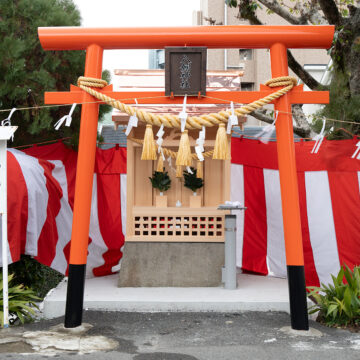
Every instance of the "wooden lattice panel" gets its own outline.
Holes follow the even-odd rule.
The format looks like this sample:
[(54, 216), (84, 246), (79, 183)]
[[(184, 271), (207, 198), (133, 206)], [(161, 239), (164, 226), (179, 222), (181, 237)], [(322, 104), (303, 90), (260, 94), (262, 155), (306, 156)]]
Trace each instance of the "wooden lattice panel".
[[(172, 211), (166, 213), (164, 210), (156, 212), (153, 208), (152, 211), (147, 213), (144, 210), (137, 214), (136, 210), (133, 219), (133, 235), (127, 240), (134, 241), (166, 241), (211, 242), (220, 242), (224, 241), (224, 214), (220, 212), (214, 214), (202, 213), (199, 211), (188, 211), (187, 215), (176, 213)], [(154, 215), (148, 215), (152, 213)]]

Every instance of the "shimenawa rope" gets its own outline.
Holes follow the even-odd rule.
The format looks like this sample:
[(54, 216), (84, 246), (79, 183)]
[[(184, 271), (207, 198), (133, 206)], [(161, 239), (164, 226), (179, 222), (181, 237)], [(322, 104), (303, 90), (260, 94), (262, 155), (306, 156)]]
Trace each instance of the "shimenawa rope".
[[(115, 108), (130, 115), (136, 114), (139, 119), (140, 120), (148, 124), (160, 126), (163, 124), (165, 127), (176, 128), (180, 128), (180, 120), (177, 115), (169, 114), (164, 114), (160, 115), (141, 110), (125, 104), (91, 88), (93, 87), (102, 88), (108, 84), (105, 80), (86, 77), (79, 77), (78, 82), (78, 86), (89, 94)], [(260, 108), (285, 94), (289, 91), (296, 85), (297, 81), (294, 77), (287, 76), (285, 77), (280, 77), (269, 80), (264, 84), (272, 88), (274, 87), (285, 86), (270, 95), (234, 110), (237, 116), (243, 116), (249, 114), (255, 110)], [(208, 127), (221, 124), (222, 123), (227, 123), (229, 115), (231, 115), (231, 111), (219, 111), (221, 112), (197, 116), (188, 116), (186, 123), (186, 129), (200, 129), (204, 126)]]

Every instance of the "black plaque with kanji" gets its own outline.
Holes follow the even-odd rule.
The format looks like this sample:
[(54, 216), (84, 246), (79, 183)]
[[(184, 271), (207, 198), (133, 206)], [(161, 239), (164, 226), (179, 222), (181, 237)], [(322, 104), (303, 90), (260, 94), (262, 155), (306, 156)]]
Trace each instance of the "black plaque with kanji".
[(170, 96), (181, 96), (186, 94), (190, 96), (206, 95), (206, 59), (207, 49), (204, 47), (183, 47), (179, 48), (175, 47), (167, 47), (165, 50), (165, 95)]

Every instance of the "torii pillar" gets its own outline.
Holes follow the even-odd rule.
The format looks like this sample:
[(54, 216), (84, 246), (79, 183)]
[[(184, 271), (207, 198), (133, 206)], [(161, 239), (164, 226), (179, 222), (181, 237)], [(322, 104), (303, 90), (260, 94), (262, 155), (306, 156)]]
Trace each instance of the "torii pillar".
[[(75, 190), (75, 195), (72, 230), (72, 239), (86, 239), (86, 241), (71, 241), (69, 265), (67, 298), (66, 302), (65, 327), (72, 327), (80, 325), (82, 321), (82, 314), (86, 268), (91, 206), (91, 199), (95, 161), (97, 130), (98, 124), (99, 104), (94, 102), (93, 97), (85, 92), (83, 92), (81, 98), (82, 107), (76, 177)], [(87, 46), (84, 76), (97, 78), (101, 78), (102, 70), (103, 49), (95, 44)]]
[[(165, 28), (84, 28), (78, 27), (38, 28), (39, 38), (44, 50), (86, 50), (85, 76), (101, 78), (103, 49), (160, 49), (166, 46), (204, 46), (210, 48), (270, 48), (272, 77), (288, 76), (287, 48), (310, 48), (325, 49), (330, 48), (334, 33), (334, 26), (237, 26), (212, 26)], [(328, 92), (314, 91), (305, 93), (301, 86), (296, 86), (289, 93), (274, 101), (275, 109), (279, 111), (276, 127), (286, 255), (288, 274), (291, 321), (292, 328), (298, 330), (308, 330), (308, 322), (300, 214), (291, 110), (291, 104), (316, 103), (328, 103), (329, 97)], [(95, 159), (98, 111), (99, 103), (94, 98), (75, 86), (71, 86), (70, 92), (45, 93), (45, 104), (61, 104), (84, 103), (82, 107), (73, 222), (70, 255), (69, 276), (65, 320), (65, 327), (71, 328), (81, 325), (90, 216), (93, 174)], [(216, 103), (229, 104), (229, 100), (241, 103), (249, 103), (272, 93), (274, 90), (262, 85), (259, 92), (207, 92), (208, 97), (215, 97), (219, 100), (205, 98), (199, 99), (189, 98), (188, 103)], [(99, 91), (113, 98), (128, 103), (137, 98), (140, 104), (157, 104), (159, 96), (164, 96), (162, 103), (182, 103), (183, 99), (178, 97), (171, 99), (162, 92), (113, 92), (111, 85)]]
[[(297, 174), (296, 170), (295, 151), (293, 134), (292, 113), (291, 101), (289, 101), (289, 97), (286, 95), (279, 98), (275, 103), (275, 110), (279, 111), (276, 123), (277, 145), (279, 172), (280, 181), (283, 219), (288, 282), (290, 301), (291, 325), (293, 329), (308, 330), (309, 326), (308, 323), (305, 280), (303, 248), (301, 224)], [(281, 43), (276, 43), (270, 47), (271, 66), (272, 78), (288, 76), (287, 48)]]

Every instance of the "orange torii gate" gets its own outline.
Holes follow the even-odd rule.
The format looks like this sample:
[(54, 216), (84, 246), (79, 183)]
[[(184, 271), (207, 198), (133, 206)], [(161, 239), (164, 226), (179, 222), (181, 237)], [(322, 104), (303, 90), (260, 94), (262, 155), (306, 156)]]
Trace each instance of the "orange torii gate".
[[(38, 33), (43, 50), (86, 50), (85, 77), (101, 78), (103, 49), (160, 49), (167, 46), (190, 47), (204, 46), (210, 48), (266, 48), (270, 50), (272, 78), (288, 75), (287, 48), (312, 48), (325, 49), (330, 47), (334, 33), (334, 26), (202, 26), (198, 27), (156, 28), (91, 28), (69, 27), (39, 28)], [(300, 214), (291, 111), (291, 104), (314, 103), (324, 104), (329, 102), (328, 92), (313, 91), (304, 93), (302, 86), (296, 86), (289, 93), (274, 101), (275, 110), (279, 111), (276, 128), (286, 256), (289, 286), (291, 325), (293, 329), (308, 330), (308, 322)], [(95, 158), (99, 102), (76, 86), (71, 85), (69, 92), (45, 93), (45, 104), (60, 104), (83, 103), (82, 107), (76, 182), (67, 297), (65, 320), (65, 327), (75, 327), (81, 325), (90, 216), (93, 174)], [(208, 97), (215, 96), (218, 100), (188, 97), (188, 103), (209, 103), (228, 104), (230, 100), (246, 104), (275, 92), (262, 84), (260, 91), (248, 92), (207, 92)], [(172, 99), (161, 92), (114, 92), (110, 85), (98, 91), (125, 103), (134, 103), (132, 99), (137, 98), (140, 104), (158, 103), (158, 99), (150, 99), (154, 97), (164, 96), (162, 103), (183, 103), (182, 97)]]

